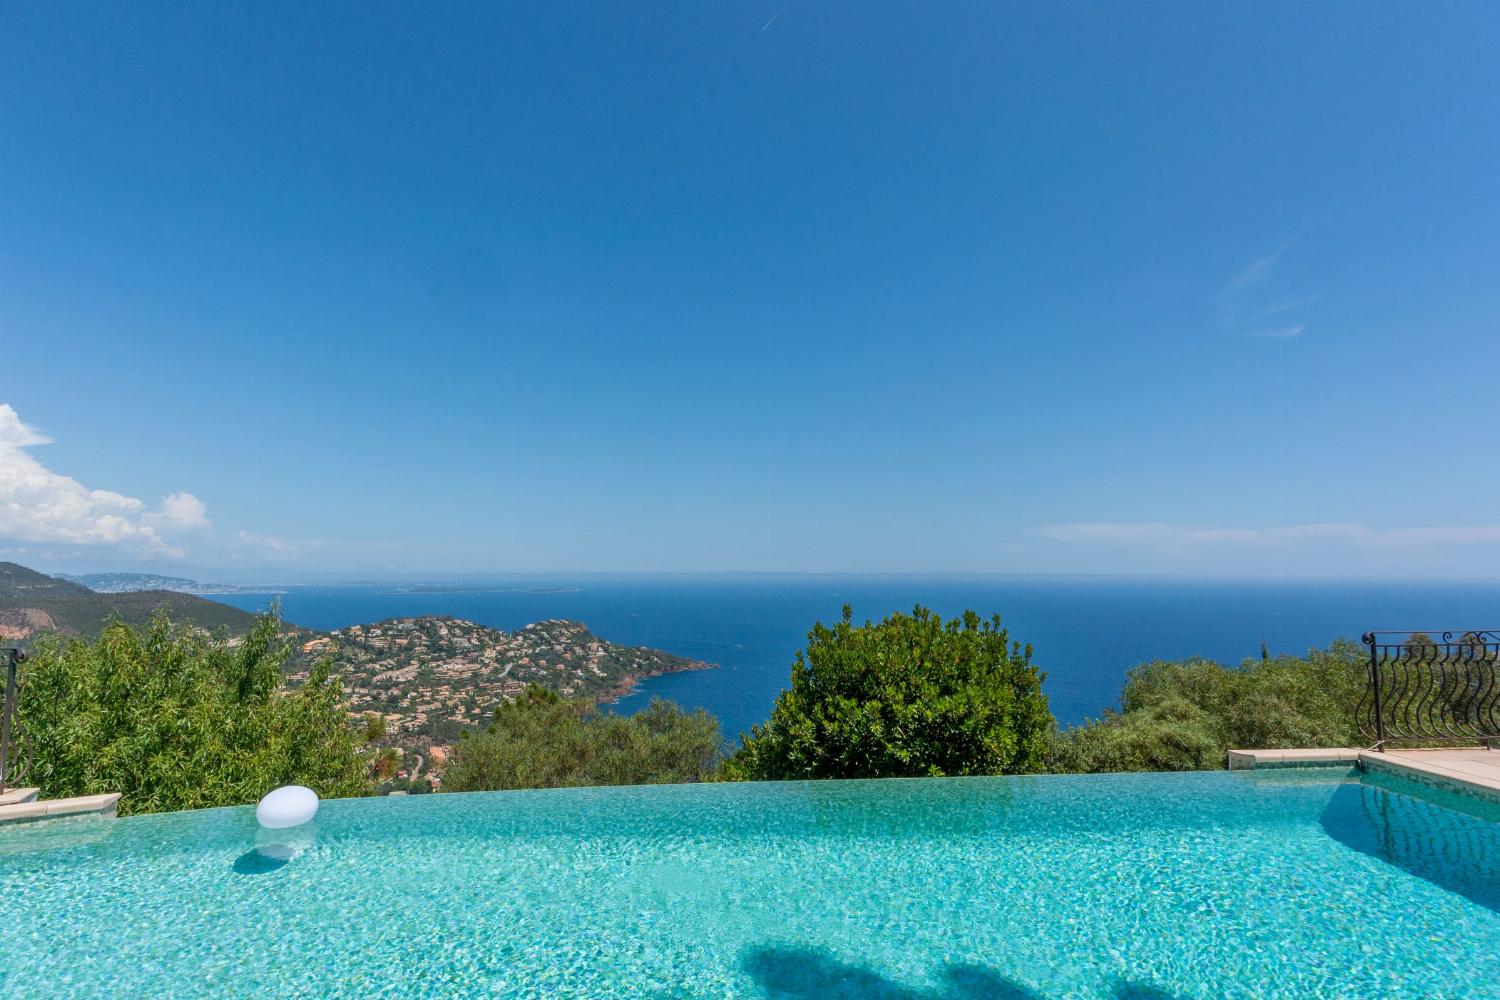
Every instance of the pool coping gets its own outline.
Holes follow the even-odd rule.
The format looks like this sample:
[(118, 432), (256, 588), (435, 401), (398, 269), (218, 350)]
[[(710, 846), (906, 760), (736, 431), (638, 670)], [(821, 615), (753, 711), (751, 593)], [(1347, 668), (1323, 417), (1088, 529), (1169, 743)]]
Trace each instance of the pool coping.
[(93, 815), (109, 818), (116, 817), (121, 793), (102, 794), (59, 799), (26, 801), (14, 804), (0, 805), (0, 825), (22, 822), (44, 820), (67, 816)]
[(1230, 750), (1228, 754), (1228, 769), (1233, 770), (1246, 770), (1282, 766), (1357, 766), (1362, 751), (1355, 748), (1314, 748), (1310, 749)]
[[(1229, 770), (1242, 770), (1296, 766), (1353, 766), (1365, 771), (1374, 771), (1394, 775), (1444, 790), (1458, 792), (1500, 803), (1500, 751), (1488, 751), (1475, 747), (1462, 750), (1432, 749), (1381, 751), (1350, 748), (1285, 749), (1281, 750), (1230, 750), (1228, 757)], [(1476, 762), (1470, 758), (1477, 753), (1493, 754), (1493, 761)]]

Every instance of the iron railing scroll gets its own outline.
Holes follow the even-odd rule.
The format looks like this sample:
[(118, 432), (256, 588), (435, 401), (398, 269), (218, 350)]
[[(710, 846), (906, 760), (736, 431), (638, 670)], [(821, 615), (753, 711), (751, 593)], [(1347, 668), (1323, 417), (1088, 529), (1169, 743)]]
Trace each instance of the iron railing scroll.
[(1411, 747), (1445, 744), (1481, 745), (1492, 749), (1500, 740), (1500, 629), (1432, 631), (1371, 631), (1362, 637), (1369, 651), (1369, 681), (1359, 707), (1360, 730), (1377, 750), (1385, 750), (1389, 744)]
[(17, 729), (16, 710), (18, 694), (18, 665), (26, 659), (26, 654), (18, 648), (0, 648), (0, 655), (5, 661), (5, 681), (3, 706), (0, 710), (0, 794), (10, 785), (18, 784), (24, 768), (17, 762), (13, 740)]

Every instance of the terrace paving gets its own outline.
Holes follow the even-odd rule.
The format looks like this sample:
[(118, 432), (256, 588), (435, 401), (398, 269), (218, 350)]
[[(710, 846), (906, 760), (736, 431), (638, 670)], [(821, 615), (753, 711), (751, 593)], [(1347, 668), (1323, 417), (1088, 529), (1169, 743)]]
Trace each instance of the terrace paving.
[(24, 803), (35, 800), (39, 792), (37, 788), (24, 787), (26, 788), (13, 788), (0, 792), (0, 806)]
[(1378, 770), (1441, 785), (1454, 785), (1487, 798), (1500, 800), (1500, 751), (1480, 747), (1378, 751), (1349, 748), (1266, 750), (1236, 750), (1229, 753), (1229, 768), (1244, 769), (1302, 764), (1347, 764), (1371, 770)]

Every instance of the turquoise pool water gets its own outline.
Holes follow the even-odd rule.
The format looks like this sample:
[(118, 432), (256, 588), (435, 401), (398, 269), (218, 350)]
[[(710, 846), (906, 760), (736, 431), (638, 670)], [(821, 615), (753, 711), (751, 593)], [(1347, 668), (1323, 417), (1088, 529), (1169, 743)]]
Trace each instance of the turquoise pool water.
[(1262, 772), (686, 786), (451, 795), (325, 802), (297, 857), (281, 864), (254, 850), (258, 830), (249, 807), (0, 831), (0, 996), (179, 997), (888, 997), (915, 1000), (975, 998), (1500, 998), (1500, 809), (1387, 781), (1312, 768)]

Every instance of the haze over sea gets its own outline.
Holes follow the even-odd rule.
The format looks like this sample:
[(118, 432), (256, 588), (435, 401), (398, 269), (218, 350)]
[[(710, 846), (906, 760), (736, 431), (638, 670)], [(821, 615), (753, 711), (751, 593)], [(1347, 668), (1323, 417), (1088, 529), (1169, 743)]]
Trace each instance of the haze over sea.
[[(1143, 661), (1201, 655), (1232, 664), (1258, 655), (1263, 639), (1273, 653), (1295, 653), (1378, 628), (1445, 630), (1497, 625), (1500, 584), (1469, 583), (1269, 582), (999, 576), (579, 577), (549, 576), (437, 585), (430, 591), (413, 590), (412, 583), (290, 587), (279, 595), (287, 620), (318, 631), (409, 615), (451, 615), (508, 631), (548, 617), (581, 620), (601, 637), (618, 643), (650, 646), (720, 665), (718, 669), (649, 678), (614, 709), (633, 713), (656, 695), (718, 715), (729, 738), (766, 719), (813, 622), (833, 623), (847, 602), (860, 622), (924, 604), (948, 616), (970, 607), (984, 615), (999, 611), (1013, 638), (1034, 645), (1034, 659), (1048, 675), (1044, 687), (1059, 722), (1072, 725), (1116, 705), (1127, 669)], [(250, 611), (265, 608), (272, 596), (262, 593), (238, 593), (215, 598)]]

